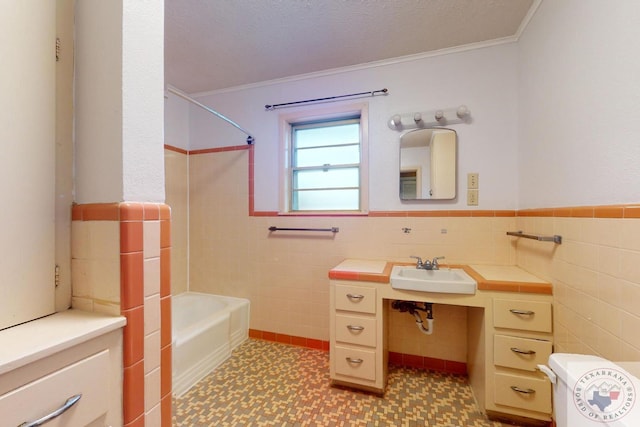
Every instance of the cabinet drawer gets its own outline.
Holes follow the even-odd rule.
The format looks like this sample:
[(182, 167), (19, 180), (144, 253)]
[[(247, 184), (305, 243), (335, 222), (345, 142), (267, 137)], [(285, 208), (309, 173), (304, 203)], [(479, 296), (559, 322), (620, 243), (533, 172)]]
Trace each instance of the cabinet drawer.
[(531, 371), (536, 371), (537, 364), (546, 364), (549, 356), (552, 351), (552, 343), (549, 341), (538, 340), (500, 335), (495, 335), (494, 340), (494, 364), (500, 366)]
[(376, 310), (376, 292), (375, 288), (371, 288), (343, 285), (335, 285), (335, 308), (338, 310), (346, 310), (350, 311), (375, 314)]
[(82, 394), (80, 400), (68, 410), (58, 417), (46, 423), (47, 427), (63, 427), (86, 426), (108, 412), (109, 375), (109, 351), (105, 350), (23, 386), (4, 395), (0, 396), (0, 410), (3, 425), (15, 426), (27, 421), (35, 421), (53, 412), (62, 406), (67, 399), (75, 395)]
[(494, 299), (494, 327), (543, 332), (552, 332), (552, 311), (550, 302), (525, 301), (517, 300), (508, 300)]
[(336, 314), (335, 335), (337, 341), (367, 346), (375, 347), (376, 343), (376, 319), (373, 317), (367, 317), (354, 315)]
[(494, 403), (498, 404), (537, 412), (551, 414), (551, 385), (549, 381), (545, 379), (531, 376), (496, 373), (495, 378)]
[(373, 381), (376, 379), (375, 368), (375, 360), (376, 358), (374, 350), (369, 350), (355, 349), (336, 345), (335, 350), (335, 372), (340, 375), (348, 376)]

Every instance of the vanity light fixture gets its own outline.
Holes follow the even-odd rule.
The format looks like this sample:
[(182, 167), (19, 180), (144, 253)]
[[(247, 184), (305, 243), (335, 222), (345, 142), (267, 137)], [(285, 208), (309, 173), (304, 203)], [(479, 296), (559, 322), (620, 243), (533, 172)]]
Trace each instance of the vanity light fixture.
[[(456, 108), (441, 109), (429, 112), (419, 112), (398, 114), (394, 114), (387, 122), (389, 128), (397, 131), (401, 131), (413, 129), (437, 127), (461, 123), (471, 123), (471, 117), (469, 108), (465, 105), (461, 105)], [(434, 119), (428, 121), (429, 116)]]

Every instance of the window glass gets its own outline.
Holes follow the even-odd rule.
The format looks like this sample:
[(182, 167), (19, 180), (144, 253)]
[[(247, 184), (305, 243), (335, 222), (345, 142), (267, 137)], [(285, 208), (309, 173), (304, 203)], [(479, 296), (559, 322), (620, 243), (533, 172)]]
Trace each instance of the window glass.
[(359, 210), (358, 198), (359, 192), (357, 189), (348, 189), (346, 190), (322, 190), (302, 192), (298, 192), (294, 193), (295, 204), (298, 211), (318, 211), (335, 210), (339, 211), (344, 210)]
[(291, 136), (290, 211), (345, 211), (360, 210), (361, 190), (361, 140), (360, 117), (351, 117), (306, 123), (292, 123), (291, 128)]

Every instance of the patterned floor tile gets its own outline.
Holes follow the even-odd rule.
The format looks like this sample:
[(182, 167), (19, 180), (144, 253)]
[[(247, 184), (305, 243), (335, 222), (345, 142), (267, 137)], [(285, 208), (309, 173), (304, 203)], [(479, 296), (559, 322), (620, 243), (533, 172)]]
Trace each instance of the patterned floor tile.
[(180, 398), (174, 399), (174, 427), (244, 426), (284, 426), (288, 427), (317, 426), (391, 426), (498, 427), (504, 424), (489, 421), (478, 410), (466, 377), (401, 367), (390, 366), (388, 387), (384, 397), (362, 392), (329, 386), (329, 355), (325, 352), (270, 342), (250, 339), (236, 349), (229, 359)]

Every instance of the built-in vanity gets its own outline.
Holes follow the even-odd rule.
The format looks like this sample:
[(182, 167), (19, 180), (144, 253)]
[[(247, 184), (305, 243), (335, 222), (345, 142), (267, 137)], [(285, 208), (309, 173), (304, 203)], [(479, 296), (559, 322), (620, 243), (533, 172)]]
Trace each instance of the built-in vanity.
[(492, 418), (524, 418), (532, 420), (550, 421), (552, 410), (551, 383), (536, 368), (537, 364), (545, 364), (552, 351), (552, 289), (551, 285), (515, 266), (468, 265), (454, 267), (461, 268), (477, 282), (477, 291), (470, 295), (426, 292), (394, 289), (388, 282), (393, 264), (385, 261), (349, 259), (330, 270), (330, 374), (332, 383), (383, 393), (387, 383), (388, 347), (388, 314), (392, 300), (424, 302), (462, 306), (467, 307), (467, 368), (470, 384), (480, 408)]
[(0, 413), (2, 417), (2, 425), (12, 426), (23, 425), (41, 425), (35, 421), (48, 419), (46, 426), (116, 426), (122, 424), (122, 328), (126, 322), (125, 317), (115, 317), (71, 309), (0, 331)]

